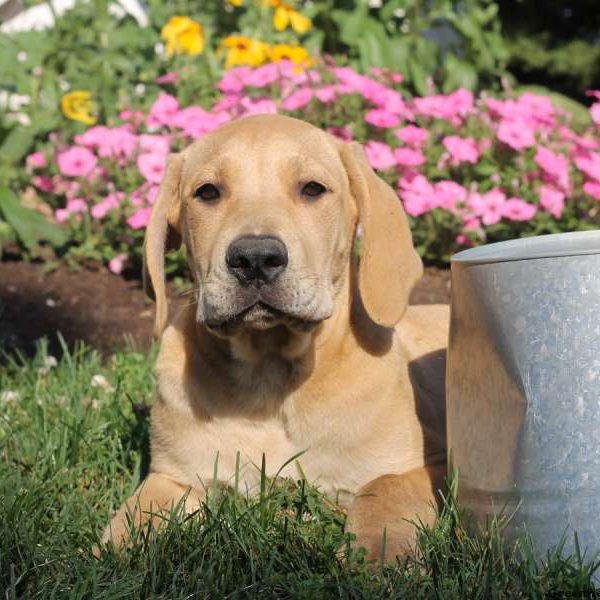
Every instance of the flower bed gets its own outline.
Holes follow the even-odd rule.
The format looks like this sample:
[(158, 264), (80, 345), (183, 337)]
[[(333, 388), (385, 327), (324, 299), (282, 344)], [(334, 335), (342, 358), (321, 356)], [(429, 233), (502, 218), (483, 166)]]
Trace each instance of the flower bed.
[(553, 105), (549, 98), (530, 93), (498, 99), (482, 93), (478, 98), (464, 88), (450, 94), (411, 98), (404, 90), (402, 74), (376, 69), (368, 78), (347, 67), (322, 64), (307, 69), (303, 58), (298, 64), (286, 59), (253, 68), (245, 66), (230, 68), (216, 85), (219, 93), (211, 107), (182, 106), (177, 98), (177, 74), (162, 79), (164, 90), (147, 112), (123, 111), (112, 126), (95, 126), (69, 140), (56, 131), (51, 141), (26, 159), (30, 181), (53, 211), (55, 220), (71, 230), (71, 256), (104, 259), (114, 272), (139, 264), (142, 235), (164, 171), (166, 157), (229, 120), (258, 113), (282, 113), (305, 119), (341, 138), (363, 142), (370, 164), (396, 189), (411, 219), (415, 242), (421, 255), (430, 263), (446, 262), (452, 252), (470, 245), (528, 235), (596, 227), (600, 192), (599, 102), (590, 109), (596, 123), (585, 130), (574, 128), (569, 114)]

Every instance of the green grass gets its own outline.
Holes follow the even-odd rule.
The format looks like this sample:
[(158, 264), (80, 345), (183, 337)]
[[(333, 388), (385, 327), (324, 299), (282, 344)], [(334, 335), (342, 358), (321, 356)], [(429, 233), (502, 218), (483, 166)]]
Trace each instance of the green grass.
[[(300, 482), (264, 483), (261, 495), (249, 499), (233, 493), (214, 494), (199, 513), (170, 522), (161, 532), (138, 532), (133, 547), (119, 556), (108, 549), (96, 561), (90, 552), (111, 513), (136, 487), (148, 463), (148, 410), (153, 388), (152, 357), (133, 352), (117, 354), (103, 363), (97, 355), (82, 349), (66, 354), (56, 367), (45, 368), (47, 357), (43, 347), (33, 361), (10, 360), (0, 367), (0, 597), (11, 598), (275, 598), (493, 598), (594, 597), (590, 578), (593, 568), (577, 556), (562, 560), (557, 554), (536, 562), (527, 543), (504, 548), (496, 524), (477, 538), (467, 534), (460, 511), (451, 497), (435, 529), (421, 531), (419, 560), (390, 566), (366, 565), (361, 552), (349, 548), (349, 537), (343, 533), (344, 515), (315, 489)], [(91, 385), (96, 374), (104, 375), (113, 390)]]

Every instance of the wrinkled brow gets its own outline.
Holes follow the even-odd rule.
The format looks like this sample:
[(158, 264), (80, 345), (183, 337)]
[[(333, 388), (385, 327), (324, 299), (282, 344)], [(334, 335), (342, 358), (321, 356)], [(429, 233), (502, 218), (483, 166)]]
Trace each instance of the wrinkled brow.
[(325, 164), (305, 154), (298, 153), (289, 158), (289, 163), (300, 179), (318, 179), (325, 180), (331, 186), (340, 180), (340, 174), (334, 172)]

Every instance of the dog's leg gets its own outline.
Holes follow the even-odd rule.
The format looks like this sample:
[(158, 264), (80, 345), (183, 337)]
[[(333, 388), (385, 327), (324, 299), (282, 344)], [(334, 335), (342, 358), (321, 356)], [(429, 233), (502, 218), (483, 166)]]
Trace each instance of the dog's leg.
[[(147, 523), (151, 523), (155, 528), (159, 528), (164, 522), (167, 515), (184, 499), (184, 508), (187, 513), (197, 509), (205, 496), (194, 489), (180, 484), (158, 473), (150, 473), (133, 495), (120, 507), (103, 533), (102, 540), (103, 544), (110, 542), (119, 548), (126, 544), (131, 524), (138, 528)], [(95, 549), (93, 553), (97, 554), (99, 550)]]
[(356, 544), (367, 549), (367, 560), (380, 559), (384, 548), (383, 558), (386, 562), (394, 560), (397, 555), (401, 557), (414, 555), (417, 536), (417, 530), (414, 524), (419, 522), (431, 527), (436, 519), (440, 495), (438, 490), (443, 490), (446, 473), (446, 465), (419, 468), (400, 475), (386, 475), (373, 480), (361, 489), (348, 509), (347, 529), (357, 536)]

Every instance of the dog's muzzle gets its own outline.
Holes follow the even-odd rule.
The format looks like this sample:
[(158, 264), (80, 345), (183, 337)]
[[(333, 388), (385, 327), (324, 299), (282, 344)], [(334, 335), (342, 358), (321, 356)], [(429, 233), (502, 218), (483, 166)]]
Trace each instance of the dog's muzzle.
[(279, 238), (272, 236), (244, 236), (236, 239), (229, 246), (226, 252), (226, 264), (228, 269), (238, 280), (242, 285), (259, 287), (272, 284), (286, 268), (288, 263), (288, 252), (286, 246)]

